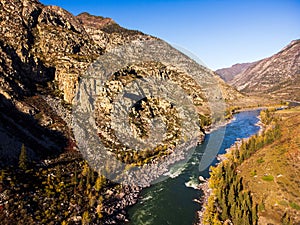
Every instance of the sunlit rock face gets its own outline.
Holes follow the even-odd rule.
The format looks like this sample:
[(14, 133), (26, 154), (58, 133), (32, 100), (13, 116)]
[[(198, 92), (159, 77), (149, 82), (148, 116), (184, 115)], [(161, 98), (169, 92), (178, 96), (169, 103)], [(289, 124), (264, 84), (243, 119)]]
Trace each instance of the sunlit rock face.
[[(79, 83), (91, 64), (104, 55), (111, 53), (116, 48), (134, 43), (147, 43), (151, 46), (152, 41), (158, 41), (163, 49), (167, 44), (161, 40), (137, 31), (128, 30), (119, 26), (112, 19), (95, 16), (85, 13), (75, 16), (58, 6), (46, 6), (34, 0), (0, 0), (0, 105), (2, 109), (2, 121), (10, 121), (9, 125), (1, 122), (1, 133), (8, 133), (3, 136), (6, 150), (3, 158), (10, 156), (12, 161), (17, 159), (15, 149), (20, 149), (21, 144), (25, 143), (32, 156), (37, 158), (43, 155), (56, 154), (67, 149), (75, 151), (76, 141), (72, 133), (72, 105)], [(190, 68), (182, 69), (176, 54), (173, 54), (173, 64), (155, 61), (132, 63), (112, 71), (111, 78), (107, 81), (108, 89), (106, 94), (111, 94), (120, 89), (131, 88), (125, 83), (131, 80), (150, 77), (170, 82), (179, 87), (195, 108), (198, 116), (197, 120), (199, 124), (199, 139), (203, 134), (202, 128), (210, 123), (212, 106), (208, 104), (208, 99), (213, 99), (217, 96), (210, 96), (207, 91), (216, 88), (215, 83), (219, 83), (223, 101), (233, 101), (241, 96), (237, 92), (228, 86), (209, 69), (201, 67), (203, 88), (198, 86), (197, 81), (189, 72)], [(136, 102), (131, 99), (133, 107), (130, 109), (129, 120), (131, 127), (127, 132), (131, 132), (142, 141), (151, 136), (151, 130), (148, 122), (155, 117), (163, 117), (162, 121), (167, 126), (156, 129), (167, 130), (165, 139), (174, 145), (179, 143), (179, 135), (182, 139), (180, 114), (174, 103), (161, 98), (153, 98), (149, 94)], [(98, 107), (95, 113), (99, 136), (112, 138), (106, 128), (102, 130), (112, 119), (102, 112), (110, 112), (111, 106), (104, 94), (104, 99), (99, 98), (96, 105)], [(161, 150), (169, 154), (173, 149), (165, 142), (160, 145)], [(162, 55), (161, 51), (157, 48), (156, 55)], [(128, 50), (127, 57), (131, 54)], [(120, 148), (116, 154), (120, 154)]]

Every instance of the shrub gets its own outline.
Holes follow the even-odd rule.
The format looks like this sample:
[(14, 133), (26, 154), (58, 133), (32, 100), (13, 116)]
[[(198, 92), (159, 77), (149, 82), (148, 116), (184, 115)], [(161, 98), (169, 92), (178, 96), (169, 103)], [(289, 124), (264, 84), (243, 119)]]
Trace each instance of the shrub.
[(253, 177), (257, 175), (257, 171), (256, 170), (252, 170), (254, 171), (251, 171), (250, 175)]
[(275, 178), (271, 175), (266, 175), (261, 178), (265, 181), (273, 181), (274, 179)]
[(293, 202), (291, 202), (289, 203), (290, 207), (294, 208), (292, 209), (300, 210), (300, 206), (297, 204)]
[(265, 162), (265, 161), (261, 156), (257, 161), (257, 163), (261, 163)]

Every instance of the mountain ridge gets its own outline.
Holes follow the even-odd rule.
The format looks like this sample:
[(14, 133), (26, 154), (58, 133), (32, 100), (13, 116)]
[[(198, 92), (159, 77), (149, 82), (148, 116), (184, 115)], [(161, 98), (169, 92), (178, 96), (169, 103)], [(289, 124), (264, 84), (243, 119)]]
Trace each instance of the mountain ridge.
[(226, 68), (222, 68), (215, 71), (225, 82), (229, 82), (234, 79), (234, 77), (240, 73), (256, 63), (257, 62), (250, 62), (246, 63), (237, 63), (233, 65), (230, 67)]
[(300, 40), (297, 39), (290, 42), (287, 46), (282, 49), (277, 53), (271, 56), (261, 60), (252, 65), (234, 77), (229, 83), (240, 91), (251, 94), (264, 94), (275, 98), (279, 98), (283, 100), (300, 100), (300, 90), (299, 92), (300, 84)]

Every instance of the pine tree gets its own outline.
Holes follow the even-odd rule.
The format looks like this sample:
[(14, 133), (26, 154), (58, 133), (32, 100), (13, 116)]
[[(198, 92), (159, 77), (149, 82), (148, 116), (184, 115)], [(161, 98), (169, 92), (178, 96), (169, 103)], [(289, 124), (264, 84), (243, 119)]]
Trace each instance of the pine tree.
[(213, 223), (211, 224), (218, 225), (222, 225), (222, 223), (219, 219), (219, 214), (220, 213), (216, 212), (213, 219)]
[(1, 170), (0, 175), (0, 183), (2, 183), (5, 177), (5, 171), (3, 170)]
[(235, 200), (235, 193), (233, 185), (232, 184), (229, 190), (228, 199), (228, 203), (231, 207), (231, 209), (230, 213), (232, 217), (233, 217), (235, 213), (234, 210), (235, 206), (234, 208)]
[(85, 211), (82, 216), (82, 225), (88, 225), (90, 221), (90, 219), (89, 212), (87, 211)]
[(89, 176), (90, 170), (90, 168), (87, 162), (85, 160), (84, 166), (83, 164), (82, 175), (85, 176)]
[(105, 184), (105, 178), (101, 175), (99, 175), (96, 180), (95, 186), (95, 190), (98, 191), (100, 191)]
[(250, 225), (251, 224), (249, 220), (250, 220), (251, 217), (248, 215), (248, 211), (244, 210), (243, 213), (243, 220), (242, 218), (243, 222), (243, 225)]
[(74, 175), (72, 177), (72, 184), (75, 185), (75, 188), (78, 183), (78, 179), (77, 172), (75, 169)]
[(27, 168), (27, 153), (26, 148), (24, 144), (22, 144), (21, 151), (19, 157), (19, 168), (23, 170), (26, 170)]
[(281, 220), (282, 224), (283, 225), (292, 225), (291, 219), (287, 213), (285, 213), (282, 218)]
[(257, 210), (257, 205), (254, 205), (252, 209), (252, 221), (253, 225), (257, 225), (258, 221)]
[(214, 214), (215, 216), (216, 210), (214, 202), (214, 196), (212, 195), (210, 195), (208, 199), (208, 202), (206, 206), (206, 210), (204, 212), (203, 219), (203, 223), (206, 225), (208, 225), (213, 224)]
[(103, 216), (102, 212), (103, 208), (103, 198), (104, 197), (100, 196), (98, 202), (98, 204), (96, 210), (98, 217), (101, 219)]

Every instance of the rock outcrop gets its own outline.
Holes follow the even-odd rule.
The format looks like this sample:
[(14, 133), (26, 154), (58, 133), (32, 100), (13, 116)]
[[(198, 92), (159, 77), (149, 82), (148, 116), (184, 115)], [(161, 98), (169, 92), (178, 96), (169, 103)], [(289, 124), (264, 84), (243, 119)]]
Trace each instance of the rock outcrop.
[[(17, 155), (9, 148), (18, 149), (22, 143), (27, 142), (25, 133), (32, 133), (29, 128), (19, 124), (15, 121), (16, 113), (20, 112), (22, 120), (26, 117), (36, 124), (33, 130), (40, 126), (55, 132), (64, 139), (72, 136), (67, 125), (70, 121), (65, 122), (57, 109), (65, 108), (70, 114), (70, 105), (74, 96), (80, 75), (86, 70), (89, 65), (109, 48), (140, 38), (150, 38), (150, 36), (144, 35), (140, 32), (127, 30), (119, 26), (110, 19), (91, 16), (85, 12), (77, 17), (57, 6), (45, 6), (34, 0), (18, 0), (8, 1), (0, 0), (0, 81), (1, 107), (5, 108), (2, 115), (4, 121), (9, 120), (6, 116), (16, 123), (15, 125), (20, 132), (14, 132), (3, 140), (6, 150), (3, 158), (11, 151), (12, 155)], [(37, 141), (31, 140), (29, 146), (35, 148)], [(64, 149), (66, 144), (62, 144), (54, 148)], [(17, 140), (9, 138), (9, 136), (18, 136)], [(44, 138), (39, 135), (35, 140)], [(13, 161), (17, 157), (11, 157)], [(93, 26), (92, 21), (97, 25)], [(51, 108), (47, 102), (50, 102)]]

